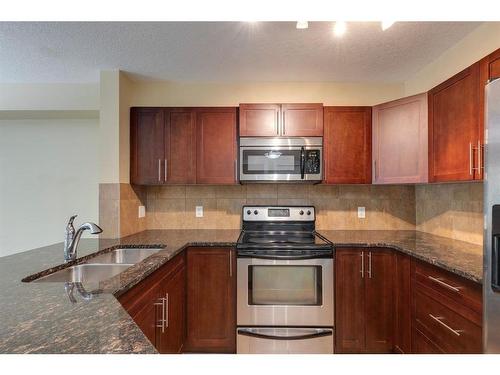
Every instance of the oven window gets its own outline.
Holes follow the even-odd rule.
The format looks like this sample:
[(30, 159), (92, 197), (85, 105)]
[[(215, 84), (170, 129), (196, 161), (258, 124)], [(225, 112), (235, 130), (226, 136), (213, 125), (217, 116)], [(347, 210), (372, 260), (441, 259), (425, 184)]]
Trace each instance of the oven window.
[(322, 271), (321, 266), (303, 266), (273, 265), (269, 266), (252, 265), (248, 267), (248, 305), (308, 305), (315, 306), (322, 305)]
[(300, 174), (300, 150), (270, 150), (243, 150), (242, 156), (243, 160), (242, 166), (244, 174)]

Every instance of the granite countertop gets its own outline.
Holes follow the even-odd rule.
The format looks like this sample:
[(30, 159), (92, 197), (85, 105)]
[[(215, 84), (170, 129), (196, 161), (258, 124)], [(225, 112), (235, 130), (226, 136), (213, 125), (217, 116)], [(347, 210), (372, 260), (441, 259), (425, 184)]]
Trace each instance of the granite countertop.
[[(156, 353), (155, 349), (120, 304), (116, 298), (146, 277), (188, 246), (235, 246), (240, 230), (150, 230), (116, 240), (83, 239), (80, 244), (76, 263), (80, 263), (90, 254), (109, 251), (113, 247), (131, 245), (150, 247), (163, 247), (160, 251), (100, 285), (101, 292), (88, 301), (83, 299), (76, 292), (77, 303), (71, 303), (62, 283), (49, 283), (21, 282), (26, 277), (50, 269), (58, 269), (63, 261), (63, 243), (56, 244), (0, 258), (0, 311), (2, 318), (0, 322), (0, 353)], [(336, 247), (355, 246), (377, 246), (390, 247), (431, 263), (469, 279), (480, 283), (482, 279), (482, 246), (413, 231), (320, 231), (321, 234), (333, 242)]]

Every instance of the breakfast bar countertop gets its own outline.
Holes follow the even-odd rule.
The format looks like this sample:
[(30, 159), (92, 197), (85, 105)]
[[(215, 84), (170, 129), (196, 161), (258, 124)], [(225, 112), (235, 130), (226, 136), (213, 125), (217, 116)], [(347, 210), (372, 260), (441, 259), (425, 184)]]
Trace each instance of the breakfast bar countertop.
[[(81, 241), (76, 262), (81, 264), (89, 254), (106, 251), (121, 246), (163, 247), (163, 249), (116, 276), (100, 284), (102, 293), (87, 301), (76, 295), (78, 303), (72, 303), (69, 299), (63, 283), (45, 283), (23, 282), (26, 277), (42, 272), (46, 274), (63, 266), (63, 244), (60, 243), (0, 258), (0, 313), (2, 317), (0, 324), (0, 353), (156, 353), (155, 349), (120, 304), (116, 298), (138, 283), (188, 246), (235, 246), (240, 230), (149, 230), (115, 240), (85, 239)], [(482, 246), (415, 231), (328, 231), (318, 230), (321, 234), (333, 242), (335, 247), (389, 247), (425, 261), (479, 283), (482, 281)]]

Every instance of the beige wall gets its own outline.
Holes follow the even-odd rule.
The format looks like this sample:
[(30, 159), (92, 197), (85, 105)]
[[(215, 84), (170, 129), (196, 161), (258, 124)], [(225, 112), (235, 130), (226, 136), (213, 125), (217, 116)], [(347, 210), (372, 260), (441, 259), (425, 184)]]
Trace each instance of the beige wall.
[[(360, 230), (379, 229), (407, 229), (412, 230), (415, 226), (415, 199), (413, 186), (325, 185), (251, 184), (238, 186), (171, 186), (147, 188), (147, 229), (239, 229), (242, 206), (246, 204), (262, 204), (267, 205), (286, 204), (314, 204), (318, 210), (317, 228), (326, 230), (339, 229), (356, 229)], [(357, 219), (357, 206), (366, 206), (366, 219)], [(204, 218), (195, 218), (195, 208), (198, 204), (204, 206)]]
[(399, 83), (392, 84), (323, 82), (286, 82), (240, 83), (190, 83), (168, 82), (132, 82), (130, 102), (132, 106), (236, 106), (240, 103), (249, 102), (268, 102), (272, 103), (301, 102), (318, 102), (327, 105), (372, 105), (404, 96), (404, 85)]
[(460, 183), (438, 184), (419, 185), (415, 187), (416, 215), (416, 229), (422, 231), (438, 235), (474, 243), (479, 244), (483, 244), (483, 183)]
[(479, 60), (500, 47), (500, 22), (486, 22), (477, 28), (452, 47), (442, 53), (442, 55), (437, 59), (420, 70), (405, 82), (405, 96), (411, 95), (426, 91), (440, 83)]

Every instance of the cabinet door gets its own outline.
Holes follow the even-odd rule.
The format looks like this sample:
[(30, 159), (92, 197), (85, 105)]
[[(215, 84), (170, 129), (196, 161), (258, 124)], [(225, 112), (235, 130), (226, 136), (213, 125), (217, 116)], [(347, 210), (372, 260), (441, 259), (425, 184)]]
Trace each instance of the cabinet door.
[(131, 316), (134, 321), (151, 343), (157, 348), (157, 336), (158, 338), (157, 324), (159, 319), (159, 315), (161, 311), (160, 306), (158, 306), (160, 294), (158, 289), (153, 290), (148, 293), (151, 298), (146, 298), (141, 301), (141, 309)]
[(239, 132), (240, 136), (278, 136), (280, 133), (280, 104), (239, 104)]
[(395, 257), (396, 266), (394, 292), (395, 290), (395, 308), (394, 310), (396, 314), (394, 321), (394, 343), (395, 351), (401, 353), (412, 353), (411, 342), (411, 259), (409, 256), (396, 252)]
[(171, 184), (190, 184), (196, 182), (196, 142), (195, 138), (196, 116), (195, 111), (188, 109), (170, 109), (166, 111), (167, 122), (166, 124), (165, 161), (166, 165), (165, 174), (166, 172), (165, 182)]
[(197, 175), (196, 182), (210, 184), (234, 184), (237, 180), (236, 172), (237, 168), (237, 149), (236, 130), (236, 108), (211, 108), (197, 110), (196, 119), (197, 145)]
[[(500, 77), (500, 49), (498, 49), (481, 60), (480, 65), (481, 63), (481, 70), (482, 80), (484, 84), (488, 80), (492, 80)], [(484, 76), (483, 74), (484, 71)]]
[(163, 168), (164, 156), (164, 114), (162, 108), (131, 108), (131, 147), (130, 151), (131, 161), (131, 183), (141, 185), (151, 185), (162, 184), (164, 180)]
[(364, 352), (365, 346), (365, 318), (364, 313), (365, 309), (364, 280), (364, 252), (356, 249), (337, 249), (335, 255), (335, 318), (336, 338), (335, 353), (360, 353)]
[(163, 332), (159, 329), (157, 344), (157, 348), (160, 353), (180, 353), (183, 347), (185, 335), (185, 297), (186, 287), (185, 289), (186, 276), (184, 265), (161, 286), (162, 295), (165, 300), (164, 327)]
[(373, 183), (409, 183), (428, 182), (428, 128), (427, 93), (421, 94), (378, 105), (373, 108), (373, 122), (372, 126), (373, 132)]
[(413, 350), (413, 354), (442, 354), (445, 352), (441, 349), (432, 341), (419, 330), (414, 328), (413, 333), (413, 340), (412, 344)]
[(286, 136), (299, 136), (304, 137), (323, 136), (323, 105), (315, 103), (307, 103), (305, 104), (282, 104), (281, 107), (282, 114), (281, 135)]
[(365, 268), (367, 271), (365, 275), (365, 282), (366, 352), (371, 353), (390, 353), (393, 349), (394, 299), (394, 253), (390, 250), (377, 249), (365, 252)]
[(325, 107), (324, 111), (325, 131), (324, 139), (325, 159), (325, 179), (326, 183), (349, 183), (356, 184), (371, 183), (371, 107)]
[(235, 263), (234, 250), (227, 248), (189, 248), (187, 255), (187, 328), (186, 351), (195, 352), (208, 352), (235, 353), (236, 320), (235, 281)]
[(479, 64), (476, 63), (429, 91), (428, 95), (429, 129), (429, 182), (469, 180), (482, 178), (482, 174), (477, 169), (477, 151), (478, 141), (482, 142), (481, 123), (480, 87), (479, 76)]

